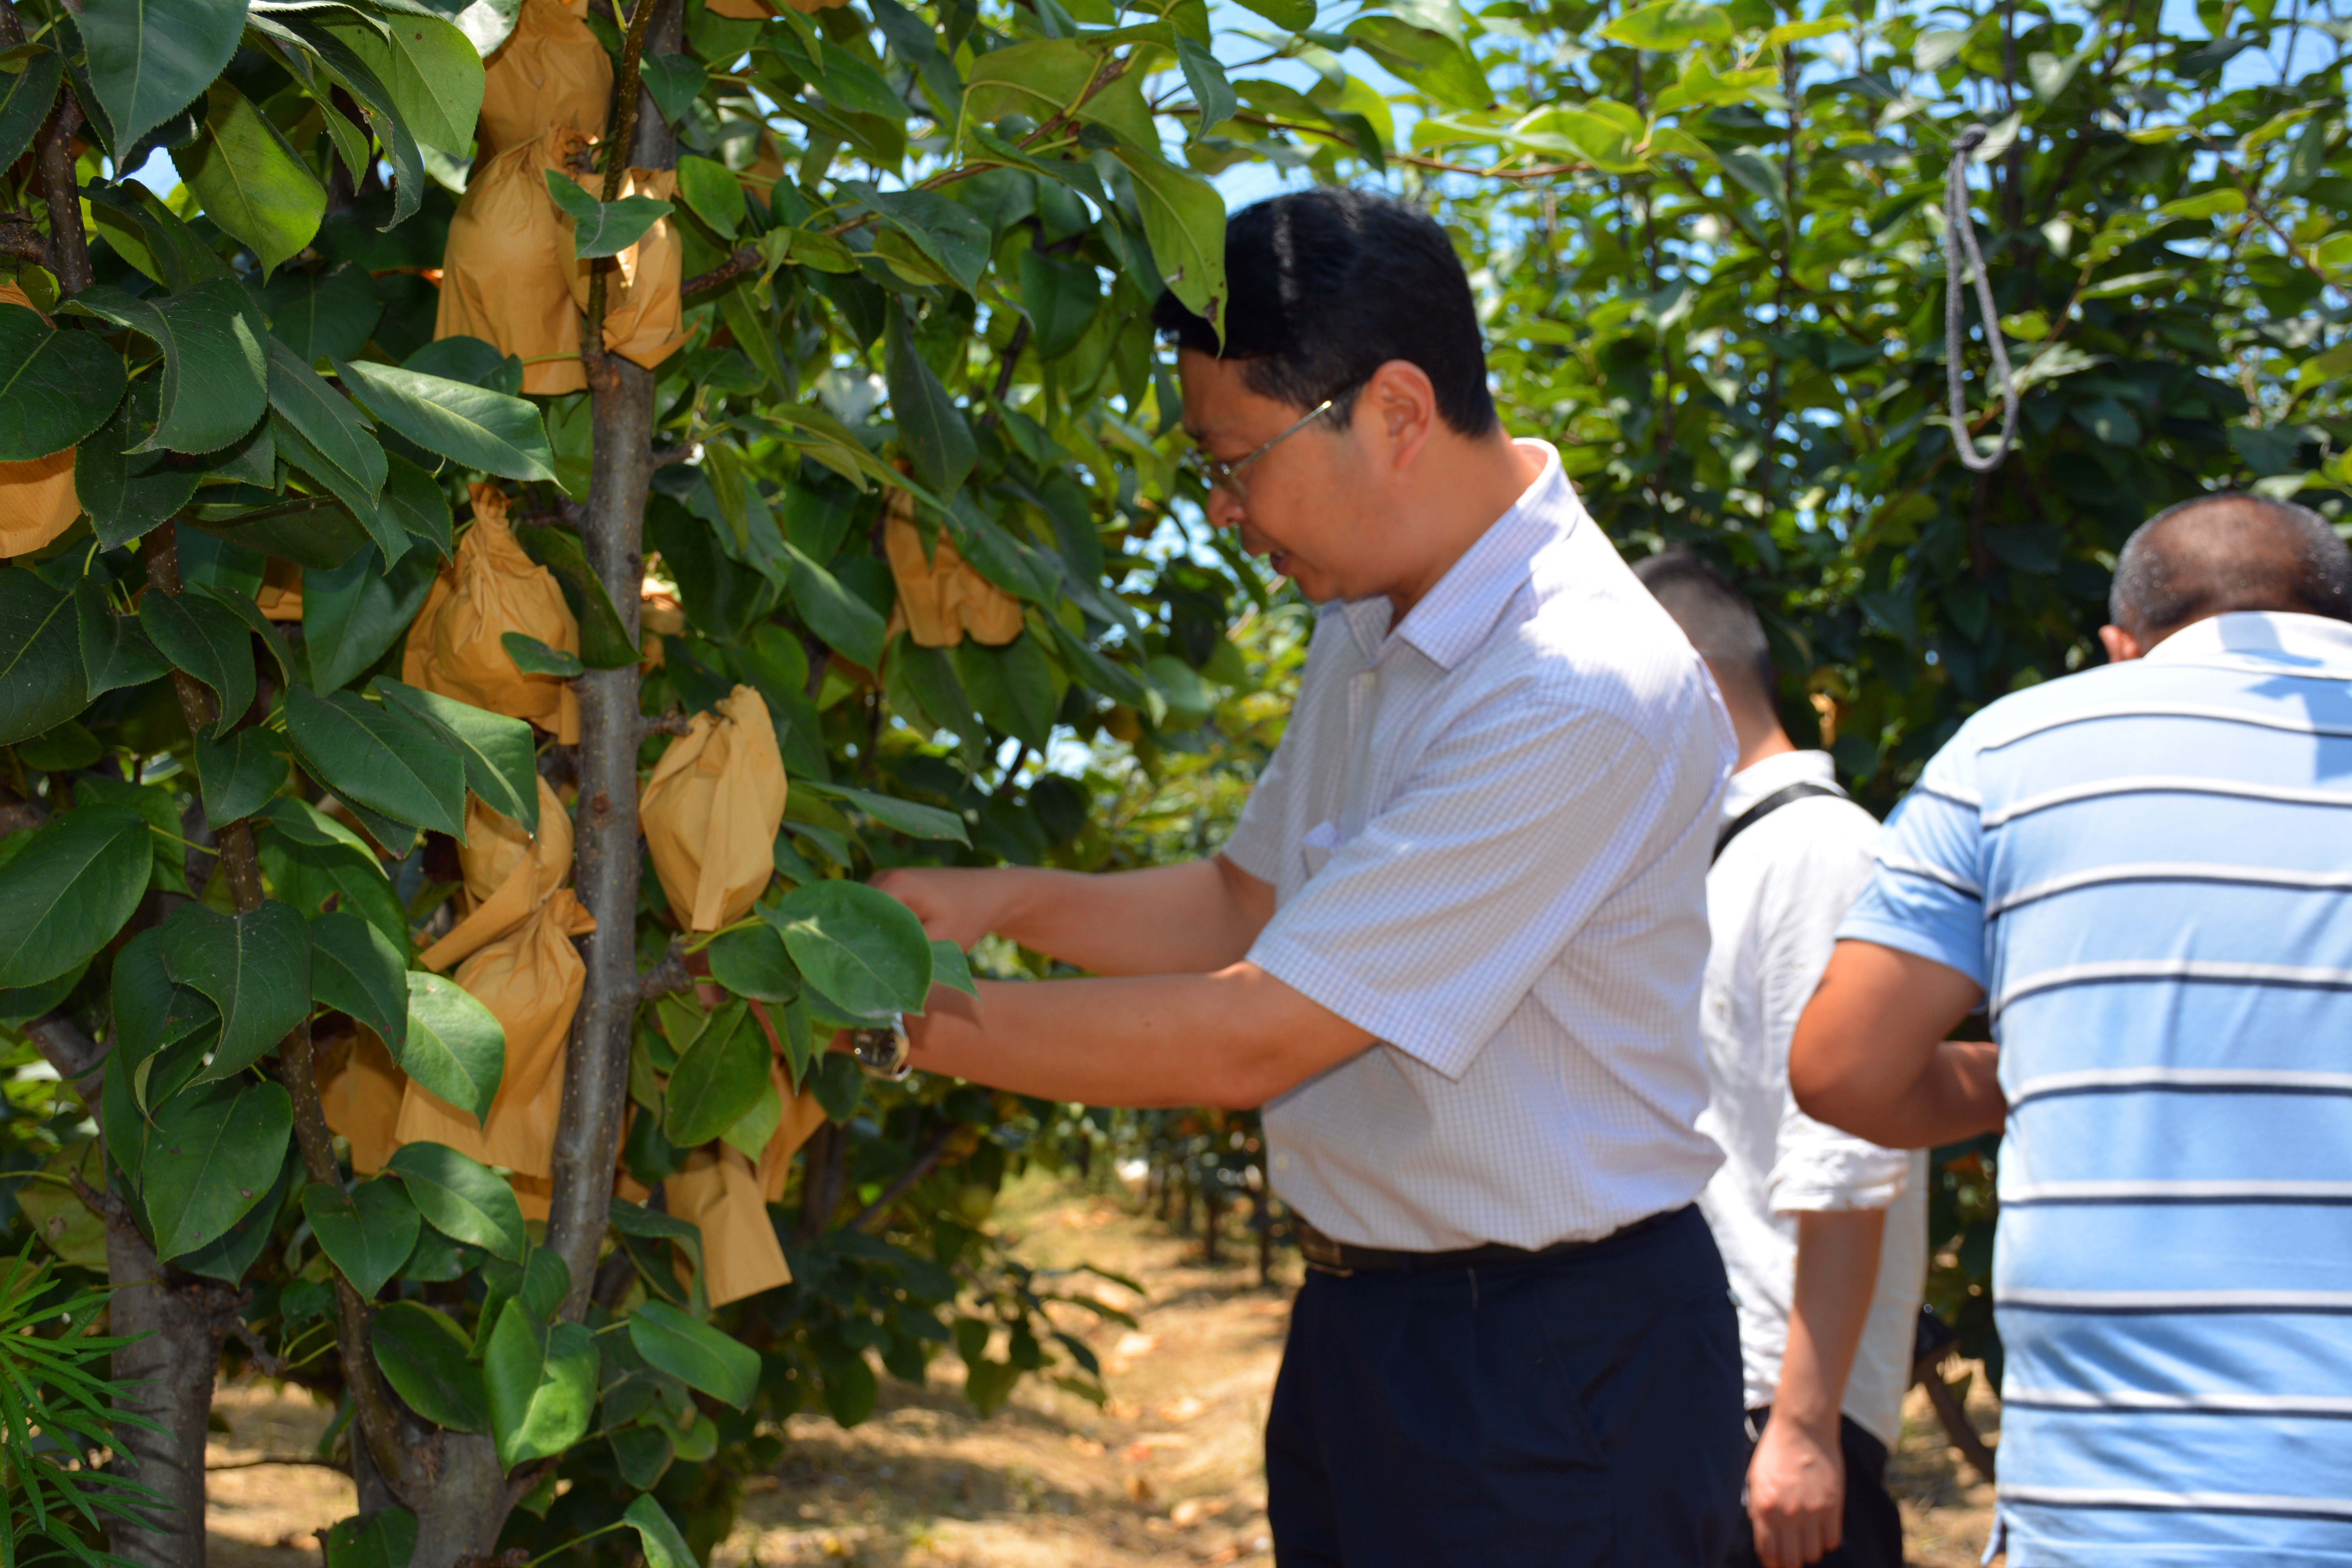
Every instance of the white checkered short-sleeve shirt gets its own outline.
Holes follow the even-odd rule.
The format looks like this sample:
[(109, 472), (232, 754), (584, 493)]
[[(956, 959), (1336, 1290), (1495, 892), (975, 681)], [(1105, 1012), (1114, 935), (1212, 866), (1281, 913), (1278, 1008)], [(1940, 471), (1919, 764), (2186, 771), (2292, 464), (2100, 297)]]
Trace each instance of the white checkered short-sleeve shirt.
[(1379, 1037), (1380, 1042), (1275, 1099), (1264, 1110), (1275, 1189), (1316, 1226), (1345, 1242), (1414, 1251), (1589, 1239), (1695, 1199), (1721, 1158), (1695, 1123), (1709, 1097), (1697, 1010), (1709, 940), (1704, 888), (1720, 793), (1737, 751), (1727, 718), (1696, 653), (1586, 514), (1549, 445), (1523, 441), (1545, 471), (1392, 631), (1385, 597), (1323, 607), (1287, 732), (1223, 850), (1237, 866), (1276, 887), (1277, 910), (1248, 955), (1260, 967)]

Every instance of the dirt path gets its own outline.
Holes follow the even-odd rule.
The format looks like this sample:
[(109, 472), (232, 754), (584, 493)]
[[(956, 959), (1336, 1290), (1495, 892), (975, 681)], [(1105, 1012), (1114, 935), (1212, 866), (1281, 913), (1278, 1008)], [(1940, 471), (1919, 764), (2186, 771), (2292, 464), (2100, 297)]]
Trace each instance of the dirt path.
[[(1103, 1359), (1113, 1397), (1107, 1410), (1034, 1381), (991, 1419), (976, 1418), (960, 1396), (961, 1363), (942, 1356), (922, 1389), (886, 1379), (874, 1419), (845, 1432), (820, 1415), (789, 1420), (787, 1454), (773, 1474), (753, 1480), (740, 1523), (715, 1556), (714, 1568), (851, 1563), (887, 1568), (1116, 1568), (1271, 1561), (1258, 1444), (1297, 1274), (1294, 1258), (1273, 1289), (1258, 1289), (1253, 1262), (1204, 1267), (1198, 1243), (1173, 1237), (1110, 1200), (1033, 1182), (1007, 1193), (995, 1226), (1021, 1237), (1024, 1255), (1048, 1268), (1090, 1262), (1145, 1284), (1141, 1300), (1106, 1284), (1097, 1292), (1138, 1318), (1137, 1329), (1073, 1321)], [(210, 1524), (215, 1568), (300, 1568), (320, 1562), (310, 1531), (351, 1511), (350, 1483), (327, 1470), (271, 1467), (215, 1474)], [(1959, 1465), (1916, 1390), (1890, 1474), (1919, 1568), (1974, 1568), (1989, 1525), (1990, 1490)], [(213, 1465), (309, 1449), (325, 1419), (304, 1397), (254, 1385), (223, 1390), (221, 1409), (232, 1430), (215, 1442)], [(1997, 1417), (1980, 1394), (1970, 1412), (1989, 1433)]]

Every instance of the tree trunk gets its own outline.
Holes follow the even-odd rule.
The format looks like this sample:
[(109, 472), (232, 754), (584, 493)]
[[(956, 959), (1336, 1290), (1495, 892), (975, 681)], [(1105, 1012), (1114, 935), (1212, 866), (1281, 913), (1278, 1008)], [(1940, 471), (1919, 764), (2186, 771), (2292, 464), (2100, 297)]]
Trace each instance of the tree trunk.
[(203, 1568), (205, 1559), (205, 1440), (210, 1405), (224, 1335), (236, 1310), (233, 1293), (196, 1281), (174, 1284), (120, 1204), (106, 1217), (110, 1281), (116, 1287), (109, 1306), (110, 1333), (135, 1341), (113, 1353), (111, 1376), (134, 1385), (119, 1408), (155, 1422), (163, 1429), (155, 1432), (125, 1423), (116, 1426), (115, 1439), (121, 1473), (157, 1493), (161, 1502), (139, 1509), (144, 1522), (110, 1521), (110, 1552), (141, 1568)]
[[(638, 992), (634, 938), (640, 867), (636, 756), (641, 739), (638, 668), (632, 665), (580, 677), (580, 796), (576, 809), (575, 888), (598, 927), (584, 942), (586, 985), (570, 1039), (552, 1168), (553, 1187), (546, 1241), (570, 1269), (563, 1317), (576, 1322), (585, 1315), (607, 1216), (625, 1100), (627, 1070)], [(593, 465), (583, 540), (585, 552), (634, 640), (643, 581), (642, 522), (651, 476), (654, 374), (602, 351), (601, 327), (592, 321), (583, 338), (593, 404)], [(648, 94), (638, 88), (627, 162), (635, 167), (666, 168), (676, 164), (676, 139)], [(654, 6), (642, 45), (648, 53), (677, 53), (682, 38), (681, 0), (639, 0)], [(625, 59), (622, 89), (635, 82), (635, 61)]]

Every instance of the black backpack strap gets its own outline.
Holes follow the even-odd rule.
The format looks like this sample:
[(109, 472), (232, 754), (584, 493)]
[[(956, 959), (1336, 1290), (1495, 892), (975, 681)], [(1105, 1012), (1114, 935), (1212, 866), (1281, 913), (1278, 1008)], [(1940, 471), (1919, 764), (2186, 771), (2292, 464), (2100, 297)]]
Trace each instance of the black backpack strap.
[(1709, 864), (1714, 863), (1737, 837), (1768, 815), (1800, 799), (1816, 796), (1848, 798), (1844, 791), (1836, 785), (1799, 781), (1761, 798), (1720, 829)]

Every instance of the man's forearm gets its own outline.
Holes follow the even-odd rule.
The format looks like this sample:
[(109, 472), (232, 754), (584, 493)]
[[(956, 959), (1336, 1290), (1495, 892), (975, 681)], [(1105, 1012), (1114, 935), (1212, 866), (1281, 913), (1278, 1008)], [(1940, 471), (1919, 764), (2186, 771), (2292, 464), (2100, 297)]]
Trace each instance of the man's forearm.
[(1373, 1043), (1370, 1036), (1249, 963), (1237, 963), (1210, 974), (982, 984), (979, 1000), (961, 993), (934, 991), (930, 1013), (909, 1022), (914, 1067), (1041, 1098), (1108, 1106), (1169, 1107), (1200, 1104), (1250, 1108)]
[(1823, 1435), (1834, 1436), (1844, 1389), (1867, 1318), (1874, 1291), (1884, 1234), (1885, 1210), (1800, 1213), (1794, 1289), (1781, 1376), (1773, 1402), (1773, 1421), (1787, 1419)]
[(1940, 963), (1866, 941), (1840, 941), (1818, 987), (1797, 1024), (1790, 1048), (1790, 1080), (1800, 1108), (1817, 1120), (1889, 1149), (1932, 1147), (2000, 1128), (2007, 1106), (1998, 1080), (1996, 1047), (1945, 1040), (1982, 994), (1973, 979)]

